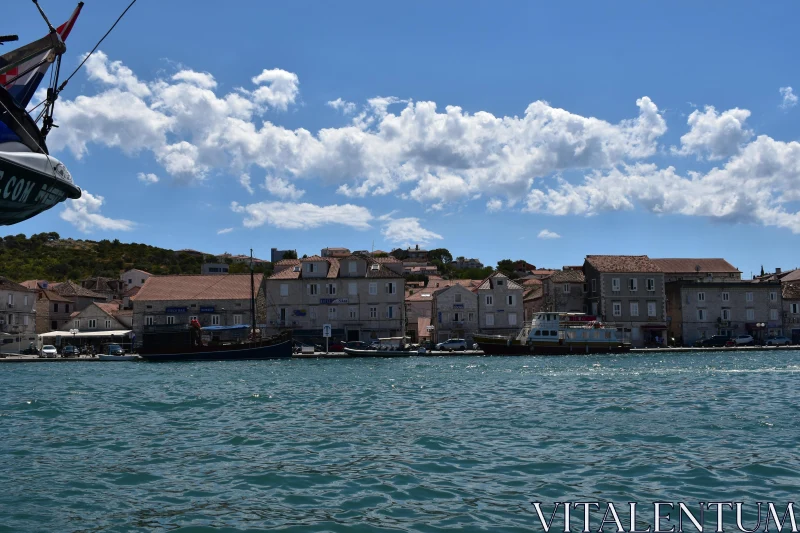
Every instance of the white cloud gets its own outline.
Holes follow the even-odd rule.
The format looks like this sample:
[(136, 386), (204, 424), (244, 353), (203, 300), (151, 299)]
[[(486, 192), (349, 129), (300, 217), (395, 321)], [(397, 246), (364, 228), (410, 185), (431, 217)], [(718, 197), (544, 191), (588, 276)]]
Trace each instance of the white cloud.
[(243, 205), (233, 202), (231, 208), (234, 212), (245, 215), (243, 225), (250, 228), (259, 227), (265, 224), (284, 229), (310, 229), (329, 224), (339, 224), (361, 230), (370, 228), (369, 223), (373, 218), (369, 210), (363, 207), (349, 204), (322, 206), (306, 203), (262, 202), (247, 205)]
[(681, 148), (672, 147), (673, 153), (684, 155), (694, 154), (700, 156), (707, 156), (709, 160), (723, 159), (739, 153), (742, 144), (749, 140), (753, 135), (753, 131), (745, 128), (745, 121), (750, 115), (750, 110), (734, 108), (718, 114), (713, 106), (706, 106), (704, 112), (696, 110), (689, 115), (688, 122), (691, 130), (681, 137)]
[(227, 228), (221, 229), (217, 231), (217, 235), (221, 235), (229, 233), (233, 231), (235, 229), (231, 227), (232, 228)]
[(277, 177), (268, 175), (265, 181), (265, 187), (271, 195), (284, 199), (297, 200), (304, 195), (305, 191), (297, 189), (294, 184), (289, 183), (287, 180)]
[(418, 218), (402, 218), (398, 219), (390, 219), (384, 226), (381, 232), (388, 241), (399, 245), (403, 247), (415, 244), (426, 245), (435, 240), (440, 240), (444, 238), (441, 235), (426, 229), (421, 226)]
[(285, 111), (289, 105), (294, 103), (299, 90), (299, 80), (296, 74), (280, 69), (274, 69), (270, 70), (264, 69), (261, 74), (252, 78), (252, 82), (257, 85), (262, 85), (252, 93), (255, 101), (259, 103), (265, 103), (275, 108)]
[(242, 186), (250, 195), (254, 195), (254, 190), (251, 185), (251, 180), (250, 176), (246, 174), (242, 174), (239, 179), (239, 182)]
[(172, 76), (172, 80), (177, 81), (181, 81), (189, 83), (205, 89), (213, 89), (217, 87), (217, 82), (211, 74), (206, 72), (198, 72), (190, 70), (183, 70)]
[(780, 107), (785, 110), (789, 109), (797, 105), (798, 101), (798, 96), (793, 93), (792, 87), (788, 86), (779, 88), (779, 91), (782, 96), (782, 102)]
[(493, 198), (488, 201), (486, 205), (487, 211), (491, 213), (501, 210), (503, 206), (503, 202), (499, 199)]
[(715, 168), (704, 174), (691, 172), (686, 176), (679, 175), (673, 166), (662, 170), (651, 164), (635, 164), (606, 172), (595, 171), (584, 179), (583, 183), (574, 184), (561, 180), (557, 188), (532, 190), (527, 199), (526, 211), (561, 215), (575, 214), (592, 215), (607, 211), (635, 209), (636, 205), (652, 213), (699, 216), (732, 223), (752, 223), (789, 229), (794, 233), (800, 234), (800, 211), (794, 211), (800, 199), (800, 142), (779, 142), (766, 136), (759, 136), (722, 167)]
[(546, 229), (542, 229), (537, 236), (540, 239), (557, 239), (561, 238), (561, 235), (555, 232)]
[(138, 97), (149, 96), (150, 90), (146, 84), (140, 81), (133, 72), (119, 61), (109, 61), (107, 55), (98, 49), (95, 53), (86, 60), (85, 66), (89, 80), (97, 80), (109, 85), (122, 89)]
[(80, 231), (84, 233), (90, 233), (96, 229), (107, 231), (129, 231), (133, 229), (135, 224), (129, 220), (108, 218), (99, 213), (105, 199), (101, 196), (94, 196), (84, 189), (80, 198), (75, 200), (67, 200), (64, 209), (59, 215), (62, 219), (72, 224)]
[(351, 102), (346, 101), (341, 98), (337, 98), (336, 100), (329, 101), (325, 104), (330, 107), (337, 110), (341, 110), (345, 115), (354, 113), (356, 109), (356, 104)]
[(141, 172), (137, 174), (137, 179), (147, 185), (152, 184), (159, 182), (158, 176), (152, 173), (143, 173)]

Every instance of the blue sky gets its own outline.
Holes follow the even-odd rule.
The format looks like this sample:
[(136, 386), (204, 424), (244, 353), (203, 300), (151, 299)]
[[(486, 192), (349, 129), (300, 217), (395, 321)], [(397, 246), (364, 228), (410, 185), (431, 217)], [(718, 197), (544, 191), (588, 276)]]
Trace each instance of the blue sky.
[[(326, 246), (385, 249), (418, 243), (492, 263), (509, 256), (547, 267), (581, 263), (586, 254), (647, 254), (653, 257), (724, 257), (748, 275), (757, 270), (800, 266), (800, 180), (798, 35), (792, 22), (798, 20), (800, 4), (779, 1), (763, 7), (742, 2), (665, 4), (630, 2), (570, 4), (446, 2), (372, 3), (139, 1), (61, 95), (49, 144), (85, 192), (84, 197), (5, 230), (8, 234), (58, 231), (62, 236), (142, 242), (169, 248), (268, 255), (271, 246), (311, 254)], [(129, 2), (88, 0), (70, 38), (63, 68), (69, 73)], [(0, 30), (33, 41), (44, 29), (31, 3), (13, 3)], [(54, 25), (66, 19), (74, 6), (65, 2), (41, 1)]]

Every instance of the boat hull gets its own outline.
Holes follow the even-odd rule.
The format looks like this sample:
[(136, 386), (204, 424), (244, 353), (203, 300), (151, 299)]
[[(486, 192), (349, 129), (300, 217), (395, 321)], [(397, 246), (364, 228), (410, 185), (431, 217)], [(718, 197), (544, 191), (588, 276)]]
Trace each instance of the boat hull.
[(120, 355), (122, 356), (100, 354), (98, 356), (99, 360), (104, 361), (134, 361), (140, 358), (136, 355)]
[(266, 345), (254, 346), (245, 344), (220, 347), (197, 346), (190, 351), (171, 353), (140, 353), (139, 357), (147, 361), (210, 361), (243, 360), (290, 359), (292, 355), (292, 340)]
[(540, 355), (547, 356), (614, 353), (626, 353), (632, 347), (628, 344), (623, 344), (575, 342), (562, 344), (523, 344), (519, 342), (509, 343), (501, 343), (494, 339), (482, 339), (475, 335), (475, 340), (485, 355)]
[(56, 159), (43, 154), (8, 152), (3, 152), (0, 148), (0, 225), (12, 225), (31, 218), (53, 207), (64, 200), (81, 198), (81, 189), (67, 180), (69, 175), (64, 166)]
[(417, 355), (417, 351), (393, 350), (362, 350), (349, 348), (345, 347), (343, 351), (351, 357), (367, 357), (388, 358), (407, 357)]

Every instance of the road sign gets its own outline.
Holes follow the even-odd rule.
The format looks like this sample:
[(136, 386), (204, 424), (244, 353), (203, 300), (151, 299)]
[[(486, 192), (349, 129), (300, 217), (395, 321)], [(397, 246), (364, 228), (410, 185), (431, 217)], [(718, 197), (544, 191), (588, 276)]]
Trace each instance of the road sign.
[(330, 324), (324, 324), (323, 327), (323, 337), (326, 338), (330, 338), (331, 336), (331, 329), (332, 329)]

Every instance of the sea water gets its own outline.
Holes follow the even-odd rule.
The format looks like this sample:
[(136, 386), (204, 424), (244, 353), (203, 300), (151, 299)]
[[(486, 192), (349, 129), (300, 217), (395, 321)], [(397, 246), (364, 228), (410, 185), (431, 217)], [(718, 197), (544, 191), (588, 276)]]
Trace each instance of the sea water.
[(548, 357), (412, 357), (408, 358), (179, 363), (45, 363), (0, 365), (0, 532), (132, 531), (543, 531), (531, 502), (563, 501), (654, 502), (762, 501), (783, 505), (798, 498), (800, 483), (800, 351)]

